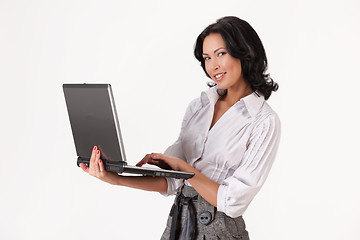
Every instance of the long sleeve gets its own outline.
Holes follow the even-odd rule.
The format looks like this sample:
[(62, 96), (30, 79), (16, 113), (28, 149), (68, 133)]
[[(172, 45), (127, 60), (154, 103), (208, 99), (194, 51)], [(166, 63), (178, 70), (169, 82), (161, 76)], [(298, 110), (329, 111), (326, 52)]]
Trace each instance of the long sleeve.
[[(272, 165), (279, 145), (280, 133), (280, 122), (276, 114), (272, 114), (267, 117), (256, 126), (254, 128), (248, 142), (246, 150), (241, 159), (239, 167), (235, 170), (233, 174), (225, 179), (218, 189), (217, 202), (218, 211), (220, 211), (231, 217), (237, 217), (243, 214), (254, 197), (258, 192), (264, 183), (268, 175)], [(230, 156), (235, 158), (238, 156)]]
[[(183, 137), (182, 139), (184, 129), (188, 123), (189, 120), (196, 110), (197, 106), (199, 103), (199, 99), (193, 99), (188, 106), (183, 119), (179, 136), (175, 143), (168, 147), (164, 152), (165, 153), (163, 154), (182, 159), (186, 162), (185, 156), (183, 150), (182, 143)], [(178, 190), (184, 183), (184, 179), (166, 178), (168, 186), (168, 189), (166, 193), (161, 193), (162, 195), (166, 196), (175, 195)]]
[[(162, 195), (167, 196), (174, 195), (181, 186), (183, 185), (184, 181), (183, 179), (167, 178), (166, 177), (168, 188), (166, 193), (161, 193)], [(184, 159), (183, 152), (182, 154), (181, 140), (180, 135), (179, 137), (174, 144), (169, 147), (165, 150), (164, 154), (182, 159)]]

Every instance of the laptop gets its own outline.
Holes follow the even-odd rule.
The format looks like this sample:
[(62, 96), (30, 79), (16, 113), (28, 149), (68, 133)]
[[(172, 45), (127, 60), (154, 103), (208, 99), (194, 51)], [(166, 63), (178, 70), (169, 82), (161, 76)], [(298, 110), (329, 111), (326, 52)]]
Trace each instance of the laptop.
[(133, 174), (157, 177), (157, 176), (184, 179), (188, 179), (196, 175), (193, 173), (156, 168), (152, 168), (133, 166), (127, 164), (124, 146), (122, 138), (113, 95), (111, 85), (109, 84), (63, 84), (63, 88), (70, 122), (74, 141), (78, 158), (77, 159), (77, 165), (83, 163), (89, 166), (90, 162), (90, 158), (93, 146), (97, 146), (101, 153), (101, 158), (107, 171), (115, 172), (119, 174)]

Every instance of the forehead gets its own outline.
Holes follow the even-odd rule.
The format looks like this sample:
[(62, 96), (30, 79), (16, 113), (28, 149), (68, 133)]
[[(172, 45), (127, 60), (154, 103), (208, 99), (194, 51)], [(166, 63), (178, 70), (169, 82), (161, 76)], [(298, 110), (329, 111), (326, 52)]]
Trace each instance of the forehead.
[(203, 53), (211, 53), (220, 48), (226, 48), (226, 45), (223, 39), (219, 33), (213, 33), (205, 37), (203, 44)]

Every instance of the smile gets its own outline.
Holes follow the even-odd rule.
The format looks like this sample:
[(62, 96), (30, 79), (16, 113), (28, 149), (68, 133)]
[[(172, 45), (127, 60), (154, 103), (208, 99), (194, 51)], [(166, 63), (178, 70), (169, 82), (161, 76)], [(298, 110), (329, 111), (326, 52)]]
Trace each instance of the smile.
[(227, 73), (225, 72), (226, 73), (221, 73), (214, 75), (215, 79), (218, 80), (222, 79), (222, 77)]

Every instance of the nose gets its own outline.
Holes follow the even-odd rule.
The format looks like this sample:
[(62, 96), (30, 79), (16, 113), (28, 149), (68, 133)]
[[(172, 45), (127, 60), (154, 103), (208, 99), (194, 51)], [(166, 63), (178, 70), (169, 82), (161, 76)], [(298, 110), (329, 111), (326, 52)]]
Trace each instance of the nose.
[(220, 67), (218, 63), (215, 59), (212, 59), (210, 68), (212, 68), (210, 69), (214, 71), (219, 69)]

